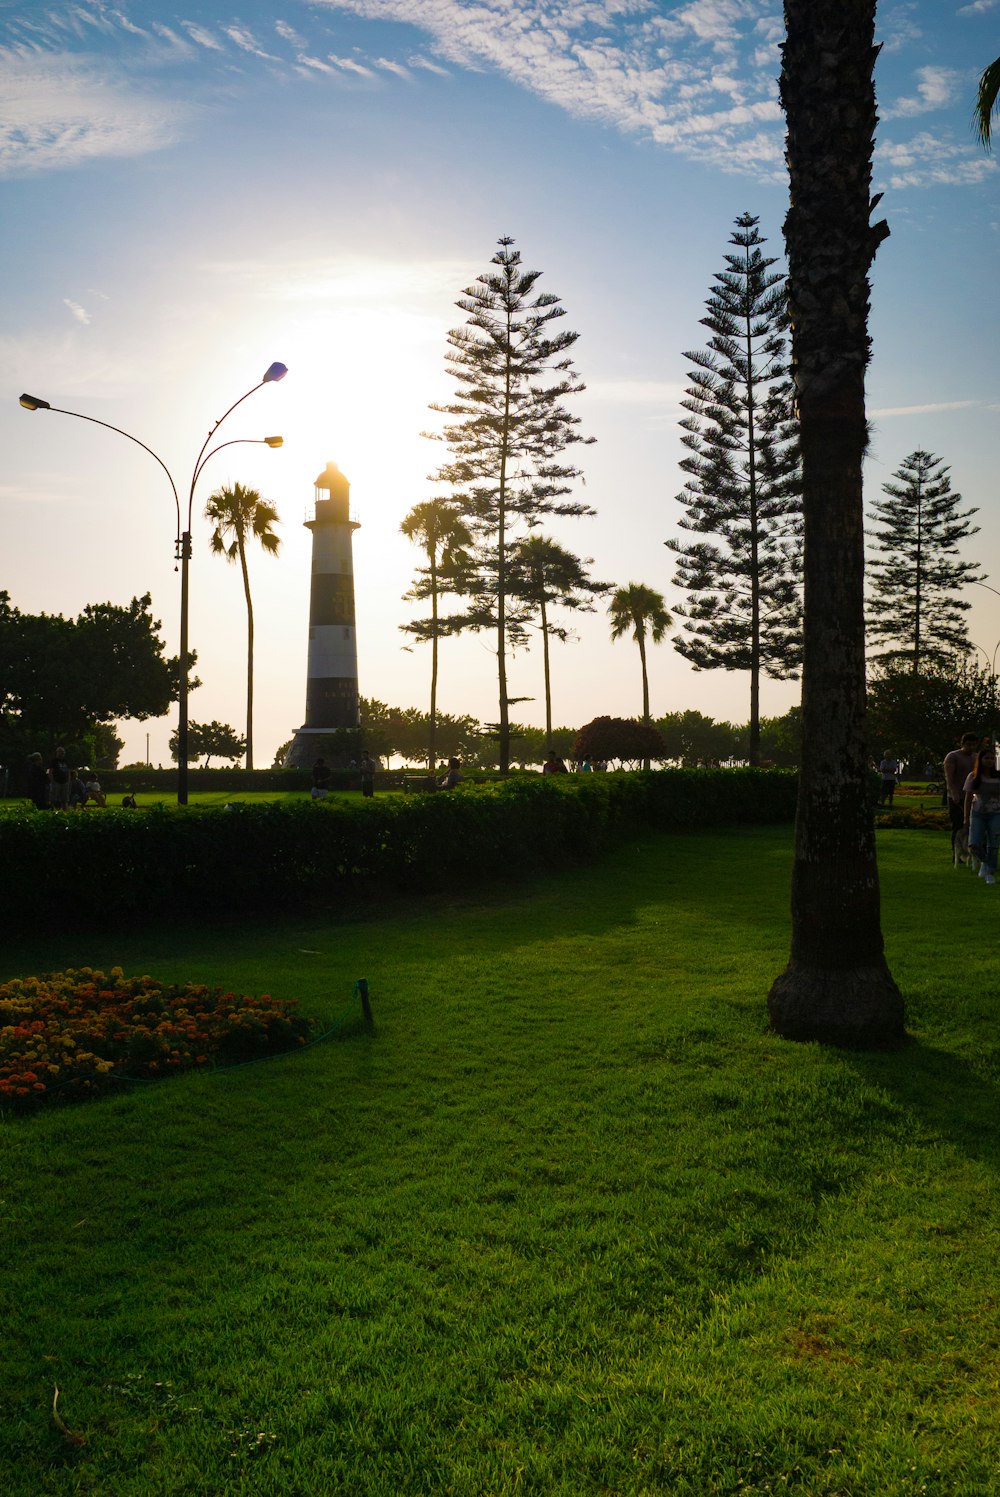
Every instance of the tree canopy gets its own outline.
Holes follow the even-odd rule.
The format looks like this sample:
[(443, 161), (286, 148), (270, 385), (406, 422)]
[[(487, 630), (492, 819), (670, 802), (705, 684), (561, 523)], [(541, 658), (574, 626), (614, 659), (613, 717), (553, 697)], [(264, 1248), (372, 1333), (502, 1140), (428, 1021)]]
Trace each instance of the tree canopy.
[(112, 724), (125, 717), (146, 720), (164, 715), (179, 695), (179, 663), (177, 657), (165, 657), (160, 624), (151, 614), (151, 595), (133, 598), (128, 605), (89, 604), (75, 620), (58, 614), (29, 615), (13, 607), (8, 592), (0, 592), (0, 715), (3, 722), (0, 755), (13, 762), (34, 749), (59, 743), (78, 745), (78, 757), (87, 751), (88, 742), (96, 749), (98, 730), (103, 729), (105, 743)]
[(566, 498), (581, 470), (561, 456), (568, 447), (590, 440), (578, 432), (580, 421), (563, 402), (584, 388), (568, 355), (579, 334), (553, 325), (566, 314), (557, 295), (535, 289), (541, 272), (524, 270), (511, 237), (503, 236), (487, 270), (456, 301), (467, 322), (449, 333), (446, 365), (458, 388), (454, 400), (431, 407), (449, 418), (441, 435), (452, 454), (431, 479), (444, 490), (472, 535), (463, 585), (466, 607), (450, 621), (453, 629), (492, 632), (496, 640), (499, 709), (498, 750), (501, 768), (506, 769), (511, 752), (507, 660), (509, 648), (526, 642), (525, 621), (530, 605), (512, 591), (510, 546), (519, 531), (530, 530), (548, 517), (593, 514), (587, 505)]

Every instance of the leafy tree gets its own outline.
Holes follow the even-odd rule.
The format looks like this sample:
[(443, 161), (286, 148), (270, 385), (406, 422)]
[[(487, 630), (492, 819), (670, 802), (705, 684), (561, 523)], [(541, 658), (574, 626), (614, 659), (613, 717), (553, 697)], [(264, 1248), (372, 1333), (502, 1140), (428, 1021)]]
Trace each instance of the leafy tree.
[(666, 757), (663, 739), (655, 727), (635, 720), (601, 716), (579, 729), (571, 756), (579, 762), (588, 759), (591, 763), (617, 761), (622, 765), (642, 763), (647, 770), (651, 759)]
[[(647, 636), (654, 644), (661, 642), (667, 629), (672, 626), (672, 618), (666, 609), (662, 595), (642, 584), (631, 583), (626, 587), (620, 588), (614, 593), (609, 606), (612, 640), (617, 640), (631, 630), (639, 649), (642, 677), (643, 701), (642, 723), (648, 727), (650, 722), (646, 645)], [(648, 758), (642, 767), (649, 769)]]
[(962, 496), (951, 491), (948, 467), (931, 453), (916, 449), (882, 488), (888, 499), (874, 502), (873, 509), (881, 524), (868, 534), (880, 548), (869, 560), (870, 587), (868, 633), (874, 644), (888, 644), (883, 656), (908, 662), (915, 675), (926, 661), (945, 658), (970, 647), (964, 615), (971, 606), (958, 595), (963, 584), (981, 581), (985, 575), (975, 563), (955, 560), (960, 541), (978, 533), (978, 528), (967, 523), (975, 508), (959, 512)]
[(737, 218), (725, 270), (715, 275), (702, 323), (712, 333), (707, 349), (683, 354), (691, 363), (681, 439), (690, 452), (680, 465), (690, 477), (677, 501), (687, 508), (680, 528), (707, 538), (689, 544), (676, 539), (665, 542), (678, 558), (674, 583), (690, 595), (690, 601), (675, 610), (683, 622), (674, 647), (699, 670), (719, 668), (750, 672), (750, 760), (756, 764), (759, 750), (759, 701), (761, 673), (781, 680), (795, 675), (801, 662), (801, 516), (799, 455), (785, 340), (786, 294), (784, 275), (773, 271), (777, 259), (763, 256), (757, 218), (746, 213)]
[(488, 631), (495, 634), (499, 693), (498, 749), (500, 768), (506, 773), (511, 755), (507, 658), (509, 648), (525, 643), (528, 602), (512, 593), (510, 548), (520, 526), (529, 530), (551, 515), (574, 516), (594, 513), (586, 505), (565, 500), (581, 470), (561, 458), (567, 447), (590, 440), (577, 432), (579, 421), (562, 402), (584, 388), (567, 353), (579, 335), (552, 325), (566, 314), (556, 295), (535, 290), (540, 272), (523, 270), (511, 237), (502, 237), (491, 266), (458, 300), (457, 306), (468, 315), (464, 326), (448, 333), (447, 366), (459, 389), (453, 401), (431, 407), (451, 418), (441, 434), (452, 457), (432, 478), (445, 488), (473, 536), (463, 587), (467, 607), (448, 626), (457, 630)]
[(237, 483), (233, 486), (220, 488), (208, 498), (204, 514), (213, 524), (211, 546), (213, 553), (224, 555), (230, 563), (238, 559), (242, 575), (247, 613), (247, 703), (246, 726), (246, 768), (253, 769), (253, 684), (254, 662), (254, 620), (246, 553), (247, 541), (256, 540), (267, 555), (277, 556), (281, 544), (272, 527), (278, 520), (277, 510), (255, 490)]
[(783, 716), (760, 719), (760, 749), (762, 762), (767, 761), (778, 767), (797, 768), (802, 758), (802, 713), (800, 705), (794, 705)]
[(93, 742), (98, 725), (109, 726), (119, 718), (147, 719), (163, 715), (179, 694), (179, 659), (165, 657), (159, 622), (151, 616), (149, 593), (123, 606), (106, 603), (87, 606), (75, 620), (48, 614), (28, 615), (12, 606), (7, 592), (0, 592), (0, 710), (9, 734), (38, 738), (48, 745)]
[(902, 760), (918, 766), (918, 773), (928, 761), (937, 767), (964, 732), (971, 731), (982, 737), (995, 734), (997, 723), (997, 683), (992, 671), (960, 656), (950, 661), (925, 662), (918, 672), (892, 661), (882, 661), (873, 668), (868, 697), (868, 737), (871, 756), (878, 758), (887, 746), (892, 748)]
[[(204, 758), (204, 767), (208, 768), (212, 757), (235, 763), (246, 752), (246, 740), (229, 725), (214, 720), (208, 723), (188, 722), (188, 755), (195, 759)], [(169, 748), (172, 758), (176, 761), (178, 757), (178, 734), (176, 729), (169, 739)]]
[(998, 94), (1000, 96), (1000, 56), (984, 70), (980, 79), (976, 107), (974, 113), (974, 127), (985, 149), (991, 150), (992, 128), (992, 118), (997, 109)]
[(888, 231), (885, 223), (871, 225), (871, 166), (876, 115), (873, 83), (875, 0), (784, 0), (786, 29), (780, 88), (786, 123), (791, 205), (785, 222), (793, 377), (797, 396), (802, 464), (804, 543), (803, 744), (792, 885), (792, 940), (789, 964), (770, 990), (769, 1009), (772, 1027), (785, 1037), (862, 1047), (898, 1044), (904, 1035), (904, 1003), (884, 959), (872, 809), (869, 803), (865, 701), (862, 468), (867, 439), (864, 380), (868, 357), (869, 272), (876, 249)]
[(576, 728), (554, 727), (548, 730), (530, 726), (511, 726), (512, 755), (522, 766), (539, 765), (543, 763), (550, 749), (566, 761), (575, 758)]
[(429, 769), (433, 775), (436, 765), (437, 691), (438, 677), (438, 641), (443, 633), (449, 632), (439, 617), (439, 599), (442, 592), (454, 585), (466, 561), (466, 550), (472, 539), (470, 532), (452, 505), (439, 498), (414, 505), (399, 528), (406, 537), (421, 547), (427, 559), (427, 566), (419, 569), (417, 580), (405, 597), (406, 601), (431, 601), (430, 618), (403, 623), (400, 628), (420, 641), (431, 641), (431, 683), (426, 750)]
[(738, 756), (741, 750), (739, 730), (727, 722), (719, 722), (695, 710), (667, 714), (653, 723), (663, 742), (663, 757), (687, 767), (702, 765), (717, 765)]
[(593, 559), (581, 560), (549, 537), (533, 534), (516, 542), (512, 549), (514, 590), (537, 610), (543, 646), (546, 736), (552, 738), (551, 682), (549, 642), (552, 636), (565, 643), (569, 636), (569, 629), (552, 622), (549, 611), (553, 605), (576, 611), (594, 611), (594, 597), (608, 591), (607, 584), (594, 581), (586, 571)]

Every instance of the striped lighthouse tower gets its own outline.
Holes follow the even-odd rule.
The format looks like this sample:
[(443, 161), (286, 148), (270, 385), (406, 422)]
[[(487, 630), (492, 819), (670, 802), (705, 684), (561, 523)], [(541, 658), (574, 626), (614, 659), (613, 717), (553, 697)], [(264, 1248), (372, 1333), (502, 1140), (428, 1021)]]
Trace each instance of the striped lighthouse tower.
[(305, 723), (296, 731), (285, 765), (297, 767), (313, 763), (317, 739), (333, 730), (359, 727), (358, 675), (352, 542), (359, 523), (350, 517), (348, 480), (331, 461), (315, 481), (315, 511), (305, 524), (312, 534), (312, 563)]

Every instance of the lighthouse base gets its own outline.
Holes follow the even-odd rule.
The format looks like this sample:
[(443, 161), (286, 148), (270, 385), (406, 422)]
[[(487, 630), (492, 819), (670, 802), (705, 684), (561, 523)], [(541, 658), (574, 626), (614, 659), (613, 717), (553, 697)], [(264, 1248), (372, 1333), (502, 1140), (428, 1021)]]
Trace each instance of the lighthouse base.
[(311, 768), (318, 756), (324, 757), (331, 768), (347, 768), (360, 757), (361, 748), (359, 727), (315, 728), (303, 726), (296, 730), (284, 758), (283, 768)]

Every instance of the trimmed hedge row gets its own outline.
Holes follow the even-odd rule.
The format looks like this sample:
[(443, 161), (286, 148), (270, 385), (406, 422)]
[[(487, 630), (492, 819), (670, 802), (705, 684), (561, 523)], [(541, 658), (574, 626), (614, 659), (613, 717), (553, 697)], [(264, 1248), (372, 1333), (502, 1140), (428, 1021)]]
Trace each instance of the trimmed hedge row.
[(330, 907), (355, 885), (407, 890), (445, 887), (484, 877), (502, 877), (593, 857), (612, 840), (640, 828), (673, 828), (793, 820), (797, 777), (791, 771), (733, 770), (668, 770), (646, 773), (519, 779), (488, 785), (463, 785), (454, 792), (370, 800), (237, 805), (228, 809), (111, 810), (85, 815), (29, 812), (0, 819), (0, 859), (6, 875), (0, 909), (4, 921), (50, 920), (53, 907), (86, 921), (169, 915), (218, 916), (277, 910)]

